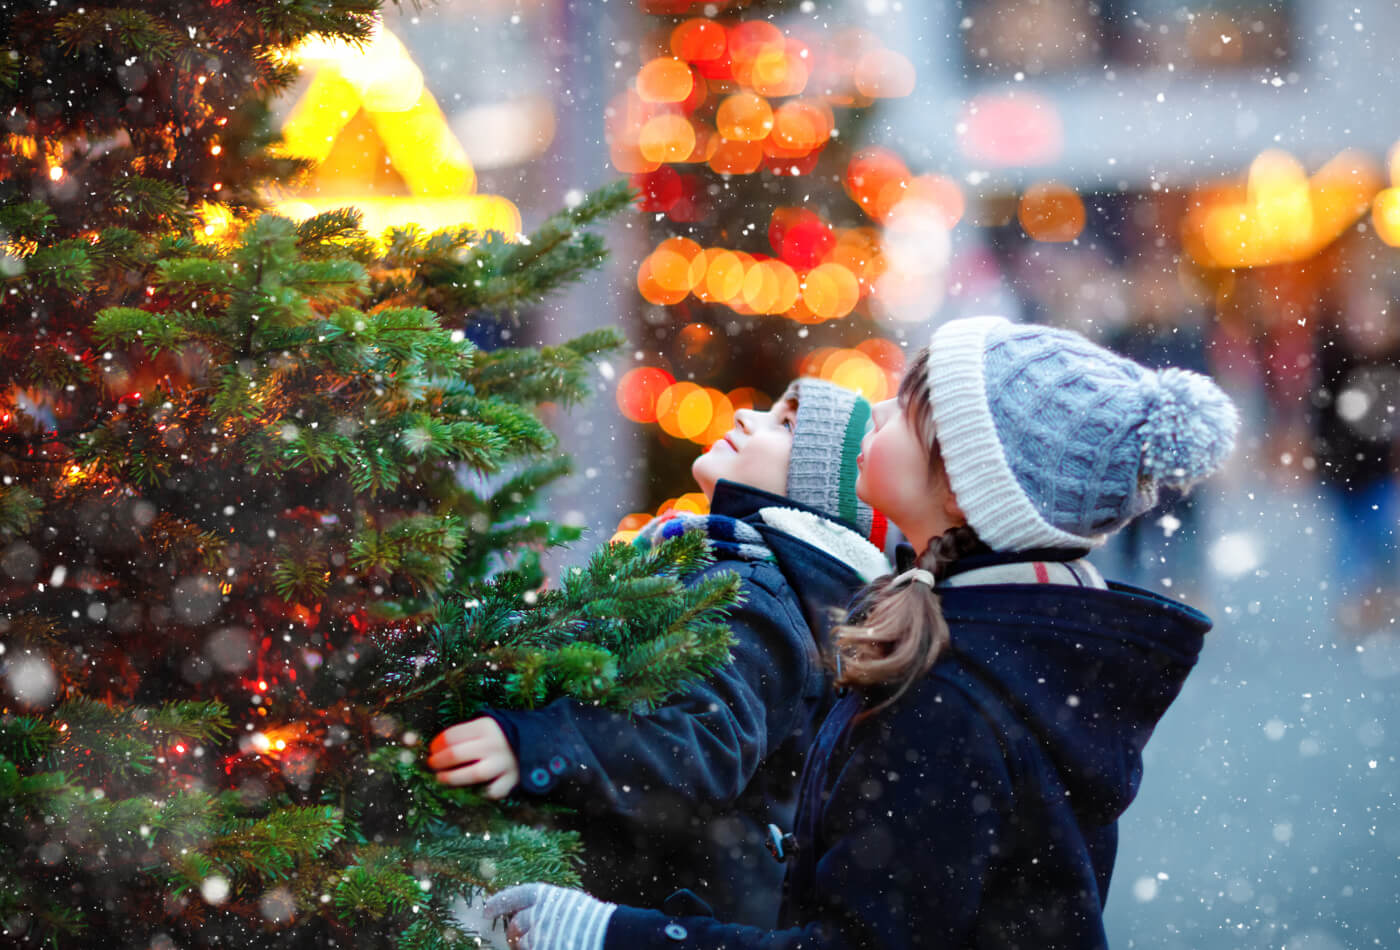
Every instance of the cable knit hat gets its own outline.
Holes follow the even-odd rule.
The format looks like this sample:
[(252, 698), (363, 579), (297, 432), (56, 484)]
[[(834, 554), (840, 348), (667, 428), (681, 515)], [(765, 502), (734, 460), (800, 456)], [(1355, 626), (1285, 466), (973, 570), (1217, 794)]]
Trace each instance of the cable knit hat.
[(859, 393), (817, 378), (802, 378), (793, 383), (798, 405), (787, 479), (787, 496), (803, 504), (846, 521), (878, 546), (884, 546), (885, 520), (855, 496), (855, 483), (858, 473), (856, 462), (861, 442), (871, 418), (871, 406)]
[(929, 346), (927, 369), (936, 437), (953, 493), (974, 531), (995, 551), (1091, 547), (1155, 505), (1161, 485), (1185, 489), (1216, 471), (1231, 452), (1239, 424), (1238, 413), (1228, 397), (1207, 377), (1181, 369), (1151, 370), (1109, 351), (1072, 332), (1042, 326), (1015, 324), (997, 316), (949, 321), (936, 331)]

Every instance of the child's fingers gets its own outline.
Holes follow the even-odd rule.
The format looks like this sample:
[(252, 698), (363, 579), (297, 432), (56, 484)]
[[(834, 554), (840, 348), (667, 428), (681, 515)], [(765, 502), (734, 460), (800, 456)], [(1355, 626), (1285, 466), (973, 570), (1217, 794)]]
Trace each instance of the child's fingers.
[(502, 775), (506, 768), (506, 764), (497, 759), (482, 759), (464, 767), (437, 772), (437, 780), (444, 784), (455, 786), (475, 785), (493, 781)]
[(483, 907), (483, 914), (489, 919), (508, 914), (514, 914), (535, 903), (542, 894), (544, 885), (534, 883), (512, 886), (489, 897)]
[(452, 744), (433, 753), (427, 760), (428, 767), (435, 771), (465, 764), (489, 757), (496, 751), (487, 742), (477, 741)]
[(518, 775), (512, 770), (507, 770), (504, 774), (492, 781), (484, 793), (487, 798), (497, 800), (505, 798), (514, 788), (518, 781)]
[(483, 716), (476, 719), (454, 725), (440, 733), (430, 742), (430, 751), (435, 751), (445, 745), (454, 745), (463, 743), (471, 740), (483, 738), (490, 734), (490, 727), (495, 726), (494, 721)]

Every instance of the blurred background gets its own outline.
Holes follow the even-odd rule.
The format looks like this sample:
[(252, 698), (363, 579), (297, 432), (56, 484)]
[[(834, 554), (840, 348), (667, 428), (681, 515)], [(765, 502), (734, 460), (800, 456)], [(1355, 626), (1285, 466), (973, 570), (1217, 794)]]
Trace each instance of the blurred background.
[(514, 235), (603, 182), (626, 175), (642, 193), (638, 211), (613, 228), (608, 273), (517, 322), (484, 320), (471, 330), (482, 346), (559, 341), (591, 327), (620, 324), (636, 346), (626, 361), (602, 367), (592, 403), (558, 410), (556, 425), (577, 459), (577, 473), (555, 499), (556, 518), (588, 526), (593, 543), (626, 534), (668, 506), (703, 508), (687, 467), (745, 405), (763, 408), (798, 374), (821, 375), (880, 399), (890, 396), (906, 356), (944, 319), (986, 312), (1074, 328), (1141, 361), (1212, 372), (1244, 408), (1247, 429), (1229, 473), (1186, 499), (1171, 499), (1095, 557), (1104, 573), (1198, 604), (1217, 620), (1199, 669), (1149, 745), (1143, 793), (1126, 817), (1107, 917), (1115, 948), (1310, 950), (1400, 946), (1400, 816), (1397, 812), (1400, 664), (1395, 411), (1400, 380), (1400, 84), (1394, 57), (1400, 10), (1391, 0), (879, 0), (754, 4), (676, 0), (446, 0), (393, 13), (366, 48), (305, 47), (306, 78), (279, 106), (288, 150), (323, 161), (313, 180), (272, 198), (293, 215), (356, 203), (375, 227), (414, 222), (428, 228), (464, 222)]

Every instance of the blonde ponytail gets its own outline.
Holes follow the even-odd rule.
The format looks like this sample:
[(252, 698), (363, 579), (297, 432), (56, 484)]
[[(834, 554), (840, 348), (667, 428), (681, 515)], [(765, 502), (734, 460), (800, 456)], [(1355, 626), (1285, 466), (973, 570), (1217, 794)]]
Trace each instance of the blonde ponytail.
[[(835, 648), (838, 659), (836, 686), (866, 689), (881, 686), (892, 688), (892, 693), (864, 716), (889, 706), (930, 669), (950, 643), (950, 635), (935, 588), (917, 578), (912, 571), (898, 576), (888, 576), (875, 581), (852, 619), (834, 628)], [(957, 559), (986, 548), (971, 527), (962, 524), (944, 533), (918, 558), (917, 566), (932, 575), (935, 582), (944, 578)]]

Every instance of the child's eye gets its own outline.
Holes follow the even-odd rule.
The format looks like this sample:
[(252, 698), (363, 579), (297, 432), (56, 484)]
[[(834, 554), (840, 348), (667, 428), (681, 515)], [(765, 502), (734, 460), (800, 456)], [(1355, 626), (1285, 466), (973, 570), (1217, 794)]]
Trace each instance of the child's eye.
[(791, 433), (795, 431), (795, 421), (790, 418), (783, 420), (782, 425)]

